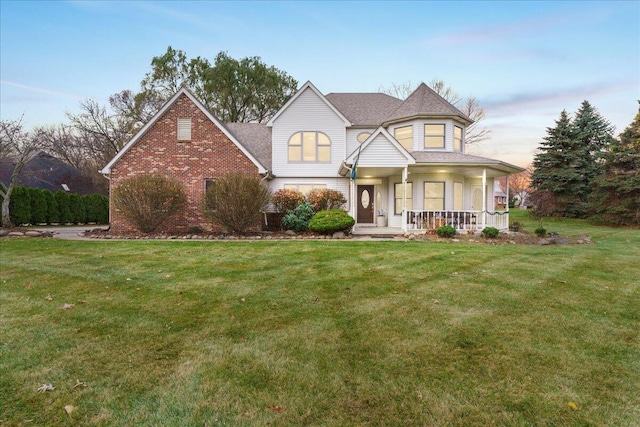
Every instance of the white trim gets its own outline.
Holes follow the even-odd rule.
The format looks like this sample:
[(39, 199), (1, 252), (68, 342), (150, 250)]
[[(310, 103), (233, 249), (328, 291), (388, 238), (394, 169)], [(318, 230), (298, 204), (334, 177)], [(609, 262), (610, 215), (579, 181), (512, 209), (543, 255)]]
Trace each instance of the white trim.
[(336, 114), (341, 121), (343, 121), (346, 127), (351, 127), (352, 123), (338, 110), (326, 98), (310, 81), (307, 81), (287, 102), (266, 124), (267, 127), (272, 127), (274, 123), (281, 114), (307, 89), (311, 90)]
[(136, 134), (114, 157), (101, 171), (102, 174), (110, 174), (113, 166), (159, 119), (177, 100), (183, 94), (187, 96), (231, 141), (233, 143), (257, 166), (260, 174), (268, 173), (267, 169), (256, 159), (249, 152), (224, 126), (216, 117), (211, 114), (197, 98), (187, 89), (183, 87), (161, 108), (147, 124), (140, 129)]
[(345, 163), (352, 164), (360, 150), (360, 154), (366, 150), (367, 148), (378, 135), (384, 136), (407, 160), (407, 164), (416, 164), (415, 158), (385, 129), (382, 127), (380, 127), (375, 131), (358, 147), (345, 159)]

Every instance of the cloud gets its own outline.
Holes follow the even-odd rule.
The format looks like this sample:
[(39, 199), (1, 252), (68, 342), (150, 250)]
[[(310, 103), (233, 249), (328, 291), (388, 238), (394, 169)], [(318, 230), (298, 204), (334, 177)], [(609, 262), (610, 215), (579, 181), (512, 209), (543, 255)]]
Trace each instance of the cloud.
[(14, 87), (30, 91), (59, 97), (63, 97), (79, 99), (84, 99), (85, 97), (79, 95), (62, 92), (31, 86), (26, 85), (14, 82), (4, 80), (0, 80), (0, 84)]
[(637, 90), (638, 86), (636, 81), (629, 80), (627, 81), (603, 82), (589, 85), (577, 86), (564, 89), (553, 89), (543, 92), (526, 92), (516, 93), (502, 99), (493, 99), (483, 100), (482, 104), (487, 110), (491, 110), (494, 116), (496, 112), (513, 113), (513, 111), (521, 111), (525, 107), (530, 108), (536, 106), (544, 106), (552, 104), (560, 104), (570, 102), (580, 101), (600, 95), (624, 91), (629, 92), (633, 90)]

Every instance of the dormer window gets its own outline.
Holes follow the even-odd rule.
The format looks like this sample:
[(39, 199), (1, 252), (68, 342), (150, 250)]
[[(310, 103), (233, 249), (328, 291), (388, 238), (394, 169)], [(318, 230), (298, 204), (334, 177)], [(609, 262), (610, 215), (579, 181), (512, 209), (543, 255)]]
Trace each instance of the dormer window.
[(192, 127), (191, 118), (178, 118), (177, 129), (177, 140), (180, 142), (186, 142), (191, 141), (191, 133)]
[(288, 162), (330, 162), (330, 155), (331, 143), (329, 138), (326, 134), (319, 132), (297, 132), (290, 137), (288, 145)]
[(445, 124), (425, 124), (425, 134), (424, 149), (437, 149), (445, 147)]
[(463, 136), (462, 128), (458, 126), (454, 126), (454, 150), (461, 151), (462, 151), (462, 134)]
[(413, 151), (413, 126), (405, 126), (403, 127), (395, 128), (394, 133), (394, 137), (406, 150)]

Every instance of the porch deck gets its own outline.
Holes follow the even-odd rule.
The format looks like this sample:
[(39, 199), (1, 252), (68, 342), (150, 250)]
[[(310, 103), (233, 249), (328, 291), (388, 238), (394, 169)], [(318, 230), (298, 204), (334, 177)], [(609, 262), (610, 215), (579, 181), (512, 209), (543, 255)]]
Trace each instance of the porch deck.
[(355, 235), (384, 236), (396, 236), (403, 235), (405, 232), (399, 227), (378, 227), (374, 225), (364, 224), (356, 224), (352, 230), (351, 234)]
[(407, 229), (419, 231), (435, 230), (444, 225), (448, 225), (452, 226), (458, 231), (479, 231), (486, 227), (494, 227), (500, 230), (506, 230), (509, 226), (509, 211), (449, 211), (445, 210), (439, 211), (423, 211), (413, 210), (407, 212)]

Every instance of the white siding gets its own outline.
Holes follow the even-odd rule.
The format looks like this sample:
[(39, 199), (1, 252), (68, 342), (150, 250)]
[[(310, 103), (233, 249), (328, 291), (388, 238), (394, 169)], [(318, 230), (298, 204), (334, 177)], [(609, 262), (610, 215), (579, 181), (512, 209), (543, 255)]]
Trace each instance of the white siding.
[(358, 165), (364, 167), (403, 167), (407, 165), (407, 159), (386, 137), (380, 134), (374, 138), (360, 154)]
[[(336, 177), (340, 166), (345, 157), (346, 147), (346, 128), (344, 123), (337, 114), (328, 107), (311, 89), (307, 88), (275, 121), (272, 128), (272, 169), (274, 174), (279, 177), (294, 177), (298, 176), (315, 177)], [(308, 162), (288, 163), (288, 141), (293, 134), (300, 131), (319, 131), (327, 135), (331, 141), (331, 161), (327, 163), (314, 163)]]
[(346, 142), (347, 144), (345, 158), (351, 154), (351, 153), (357, 149), (360, 144), (357, 139), (358, 135), (364, 132), (369, 133), (373, 133), (376, 129), (373, 128), (369, 129), (361, 129), (363, 128), (356, 129), (348, 128), (346, 135)]

